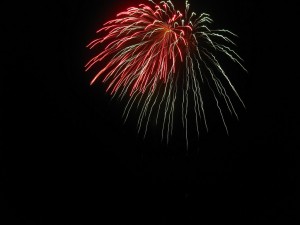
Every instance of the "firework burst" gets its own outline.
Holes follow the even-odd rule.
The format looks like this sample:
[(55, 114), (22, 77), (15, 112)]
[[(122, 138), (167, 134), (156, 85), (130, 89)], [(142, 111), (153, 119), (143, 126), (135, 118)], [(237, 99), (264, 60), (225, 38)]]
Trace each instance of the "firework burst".
[(86, 71), (97, 65), (101, 68), (90, 83), (92, 84), (99, 79), (107, 84), (107, 92), (122, 99), (126, 96), (130, 96), (124, 111), (125, 122), (133, 108), (139, 108), (139, 117), (137, 121), (139, 132), (143, 128), (145, 136), (147, 132), (149, 121), (154, 121), (162, 127), (162, 137), (168, 141), (173, 132), (174, 114), (180, 114), (188, 146), (188, 131), (189, 123), (196, 124), (197, 133), (199, 136), (199, 127), (201, 123), (208, 129), (205, 113), (203, 87), (207, 86), (215, 101), (226, 130), (228, 132), (219, 101), (223, 101), (230, 113), (238, 115), (226, 90), (230, 88), (244, 106), (242, 101), (217, 58), (218, 53), (224, 54), (246, 71), (241, 63), (242, 59), (238, 55), (231, 47), (235, 43), (227, 36), (237, 36), (228, 30), (213, 30), (208, 26), (213, 22), (208, 14), (203, 13), (199, 16), (189, 10), (190, 6), (187, 0), (184, 14), (177, 10), (171, 1), (163, 1), (159, 3), (149, 0), (150, 5), (141, 4), (137, 7), (132, 7), (118, 14), (116, 19), (106, 22), (102, 28), (96, 32), (102, 35), (87, 46), (91, 49), (99, 45), (105, 45), (105, 49), (92, 58), (86, 65)]

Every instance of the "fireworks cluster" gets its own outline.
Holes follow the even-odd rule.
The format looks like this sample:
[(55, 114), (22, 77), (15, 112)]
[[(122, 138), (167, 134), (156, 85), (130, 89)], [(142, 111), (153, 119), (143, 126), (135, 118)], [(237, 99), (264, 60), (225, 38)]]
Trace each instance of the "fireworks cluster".
[(174, 126), (174, 114), (181, 115), (182, 124), (185, 130), (186, 139), (188, 145), (188, 131), (189, 123), (196, 124), (196, 129), (199, 136), (199, 127), (201, 123), (208, 129), (205, 111), (205, 96), (210, 93), (203, 92), (204, 86), (212, 94), (227, 132), (227, 127), (223, 115), (222, 109), (219, 105), (219, 101), (223, 101), (229, 111), (237, 116), (235, 109), (228, 93), (230, 88), (243, 105), (243, 102), (223, 69), (217, 57), (218, 54), (224, 54), (246, 71), (241, 63), (242, 59), (238, 55), (230, 46), (234, 46), (234, 42), (228, 37), (236, 35), (227, 30), (211, 30), (209, 25), (213, 22), (208, 14), (203, 13), (198, 16), (194, 12), (190, 12), (190, 6), (187, 0), (184, 13), (177, 10), (171, 1), (163, 1), (159, 3), (149, 0), (150, 5), (142, 4), (136, 7), (131, 7), (117, 15), (116, 19), (106, 22), (102, 28), (96, 32), (100, 35), (87, 46), (91, 49), (99, 45), (104, 45), (104, 49), (93, 57), (86, 65), (86, 71), (95, 66), (100, 68), (91, 83), (92, 84), (98, 79), (107, 84), (107, 92), (122, 99), (128, 99), (127, 105), (124, 110), (125, 121), (133, 108), (139, 109), (138, 130), (146, 135), (150, 121), (154, 121), (162, 127), (162, 137), (168, 141)]

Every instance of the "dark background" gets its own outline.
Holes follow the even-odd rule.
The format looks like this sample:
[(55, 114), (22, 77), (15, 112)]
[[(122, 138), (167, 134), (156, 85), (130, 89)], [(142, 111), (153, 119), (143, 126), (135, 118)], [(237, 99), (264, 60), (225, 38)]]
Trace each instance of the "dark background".
[(175, 138), (168, 145), (160, 140), (159, 135), (151, 134), (144, 140), (136, 131), (135, 124), (131, 122), (124, 124), (121, 116), (122, 108), (117, 100), (111, 101), (101, 85), (88, 86), (93, 74), (84, 72), (83, 66), (92, 55), (84, 46), (96, 37), (95, 32), (106, 21), (125, 8), (145, 1), (122, 1), (118, 0), (100, 1), (70, 0), (14, 3), (1, 3), (1, 45), (1, 131), (1, 202), (5, 208), (0, 218), (7, 224), (297, 224), (299, 212), (296, 207), (299, 202), (298, 195), (299, 143), (298, 78), (297, 61), (296, 16), (299, 10), (286, 1), (271, 4), (247, 0), (243, 1), (234, 0), (222, 1), (213, 0), (191, 1), (193, 11), (210, 13), (215, 22), (215, 27), (228, 29), (238, 34), (238, 52), (245, 60), (245, 66), (250, 73), (232, 74), (232, 80), (248, 109), (238, 108), (240, 120), (228, 117), (229, 137), (225, 132), (221, 122), (213, 119), (209, 121), (210, 132), (202, 134), (198, 141), (192, 143), (187, 151), (183, 140)]

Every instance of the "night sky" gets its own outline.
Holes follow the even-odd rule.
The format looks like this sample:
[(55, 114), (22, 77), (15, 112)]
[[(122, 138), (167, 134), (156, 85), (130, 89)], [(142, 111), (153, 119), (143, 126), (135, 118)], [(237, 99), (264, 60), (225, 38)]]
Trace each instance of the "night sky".
[(299, 186), (295, 185), (299, 180), (299, 117), (298, 58), (291, 55), (298, 54), (294, 33), (298, 28), (296, 15), (300, 13), (298, 8), (285, 1), (276, 3), (232, 0), (221, 1), (213, 0), (190, 0), (193, 11), (210, 13), (215, 22), (213, 27), (228, 29), (239, 35), (237, 52), (244, 58), (248, 74), (244, 73), (231, 63), (225, 65), (232, 81), (245, 103), (246, 109), (238, 106), (239, 121), (227, 114), (229, 137), (226, 132), (218, 115), (208, 109), (208, 119), (209, 133), (202, 132), (198, 140), (193, 140), (187, 151), (183, 137), (174, 137), (169, 144), (161, 142), (159, 130), (153, 130), (144, 140), (142, 135), (138, 135), (134, 115), (129, 122), (124, 124), (122, 116), (123, 103), (116, 99), (112, 100), (101, 83), (89, 86), (93, 74), (84, 72), (84, 65), (93, 54), (84, 47), (96, 37), (95, 31), (106, 21), (113, 18), (120, 10), (147, 1), (141, 0), (126, 1), (116, 0), (68, 0), (63, 1), (44, 1), (37, 3), (25, 1), (21, 3), (1, 3), (1, 35), (3, 39), (1, 49), (1, 92), (0, 123), (1, 175), (1, 202), (5, 208), (0, 217), (7, 224), (154, 224), (298, 224)]

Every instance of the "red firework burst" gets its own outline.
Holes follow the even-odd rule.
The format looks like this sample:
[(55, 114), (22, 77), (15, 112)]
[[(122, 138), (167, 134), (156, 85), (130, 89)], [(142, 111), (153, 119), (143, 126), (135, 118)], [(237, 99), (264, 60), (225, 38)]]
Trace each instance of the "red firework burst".
[[(240, 100), (239, 96), (225, 73), (215, 55), (216, 51), (226, 55), (243, 68), (240, 62), (241, 58), (230, 48), (220, 42), (234, 44), (225, 34), (235, 35), (227, 30), (212, 30), (207, 27), (212, 21), (208, 14), (203, 13), (198, 17), (193, 13), (189, 13), (190, 4), (186, 1), (186, 9), (184, 14), (177, 10), (171, 1), (163, 1), (159, 4), (149, 0), (153, 5), (141, 4), (137, 7), (130, 7), (125, 11), (118, 14), (116, 19), (106, 22), (102, 28), (96, 32), (102, 35), (87, 46), (91, 49), (98, 45), (106, 45), (105, 49), (90, 60), (86, 65), (86, 71), (107, 59), (108, 61), (105, 65), (99, 64), (100, 70), (95, 76), (91, 84), (101, 77), (103, 82), (107, 82), (107, 91), (114, 95), (118, 93), (121, 97), (128, 94), (130, 98), (124, 113), (127, 117), (135, 102), (142, 105), (138, 122), (139, 130), (144, 122), (146, 124), (145, 135), (150, 118), (153, 113), (153, 106), (157, 104), (156, 121), (159, 115), (163, 116), (162, 131), (162, 136), (166, 133), (168, 138), (173, 129), (174, 111), (181, 107), (182, 121), (187, 133), (188, 122), (187, 117), (189, 109), (193, 110), (198, 133), (199, 135), (198, 123), (203, 120), (207, 129), (203, 104), (202, 89), (201, 85), (207, 84), (215, 99), (226, 129), (227, 130), (221, 109), (218, 104), (218, 99), (223, 99), (230, 112), (236, 113), (230, 99), (222, 82), (226, 82)], [(178, 96), (182, 96), (180, 104), (176, 104)]]

